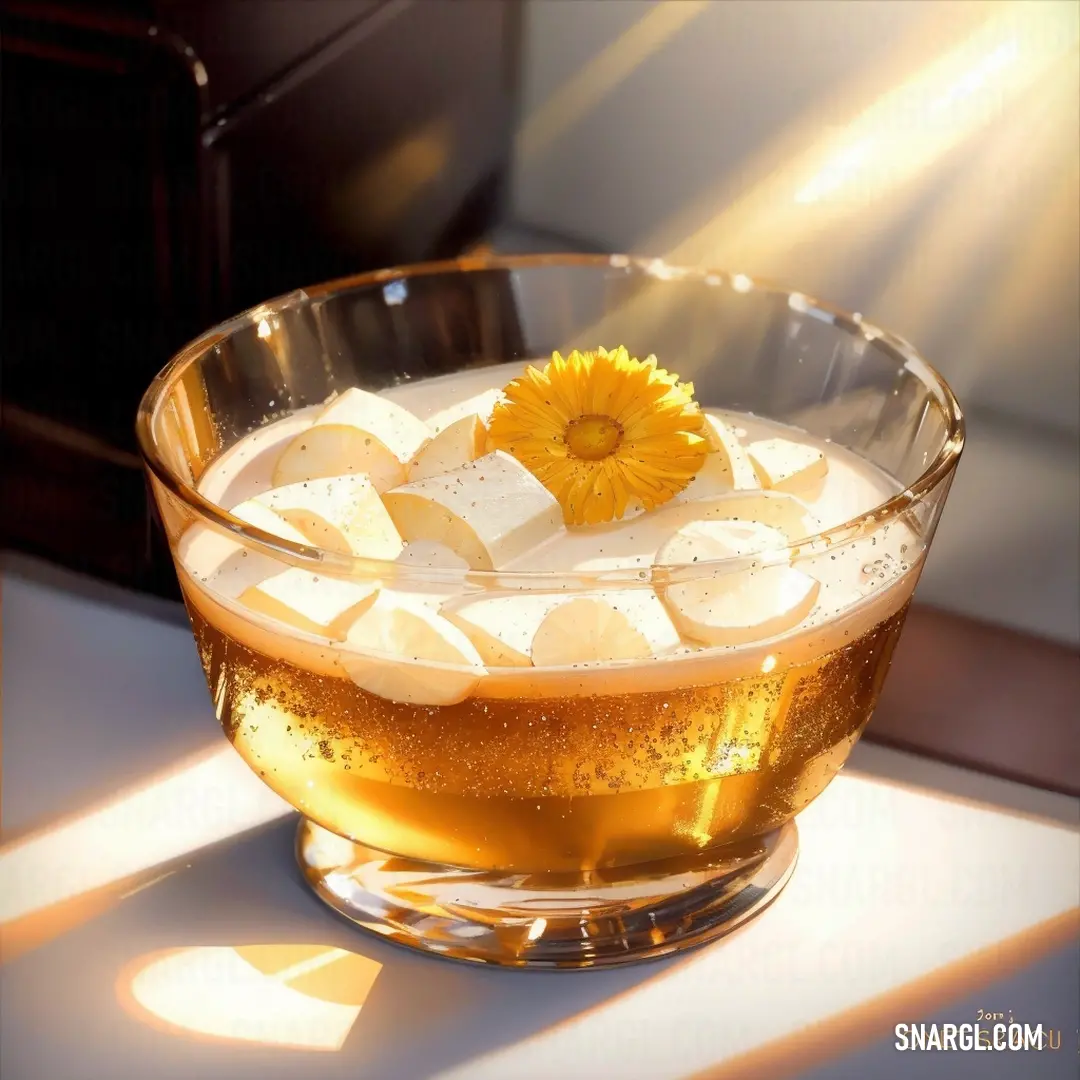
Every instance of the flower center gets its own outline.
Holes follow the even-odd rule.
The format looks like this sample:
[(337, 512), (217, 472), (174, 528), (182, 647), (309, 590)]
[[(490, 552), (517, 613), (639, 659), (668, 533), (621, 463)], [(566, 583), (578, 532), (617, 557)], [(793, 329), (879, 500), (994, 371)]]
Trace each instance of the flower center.
[(610, 417), (601, 415), (585, 415), (572, 420), (567, 426), (564, 434), (566, 443), (571, 453), (578, 458), (591, 461), (600, 460), (612, 454), (620, 443), (623, 433), (621, 425)]

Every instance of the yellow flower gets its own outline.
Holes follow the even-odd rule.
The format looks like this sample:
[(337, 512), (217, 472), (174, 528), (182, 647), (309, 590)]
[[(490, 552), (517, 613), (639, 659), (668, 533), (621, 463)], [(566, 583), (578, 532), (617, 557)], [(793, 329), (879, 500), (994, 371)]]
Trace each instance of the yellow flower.
[(693, 397), (693, 387), (658, 366), (654, 355), (642, 361), (630, 357), (623, 346), (610, 352), (603, 348), (583, 353), (575, 350), (565, 360), (557, 351), (542, 371), (532, 366), (504, 389), (505, 400), (496, 405), (489, 428), (492, 445), (513, 455), (560, 501), (567, 524), (594, 524), (621, 518), (633, 499), (650, 511), (680, 492), (700, 469), (711, 447), (701, 433), (706, 421)]

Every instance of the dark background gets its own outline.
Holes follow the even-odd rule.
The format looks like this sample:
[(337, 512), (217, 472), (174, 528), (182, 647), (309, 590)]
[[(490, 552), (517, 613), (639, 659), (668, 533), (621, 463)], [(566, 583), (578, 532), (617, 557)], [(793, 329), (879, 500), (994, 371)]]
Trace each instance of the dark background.
[(2, 202), (2, 445), (5, 491), (0, 543), (142, 591), (176, 597), (175, 578), (150, 515), (132, 430), (139, 396), (173, 352), (215, 322), (294, 288), (378, 267), (453, 256), (481, 242), (521, 250), (567, 247), (563, 240), (513, 228), (506, 206), (520, 70), (522, 4), (517, 0), (130, 0), (52, 3), (4, 1), (2, 36), (4, 162)]

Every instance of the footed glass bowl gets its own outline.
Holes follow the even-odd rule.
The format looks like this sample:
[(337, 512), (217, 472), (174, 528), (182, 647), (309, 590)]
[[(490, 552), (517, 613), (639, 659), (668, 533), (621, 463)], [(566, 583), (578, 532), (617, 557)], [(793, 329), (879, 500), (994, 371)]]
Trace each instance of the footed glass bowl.
[[(831, 782), (872, 714), (963, 446), (963, 419), (949, 387), (904, 341), (811, 299), (734, 276), (612, 256), (472, 259), (388, 270), (294, 292), (227, 321), (184, 348), (147, 389), (137, 420), (140, 445), (177, 568), (212, 699), (226, 735), (255, 772), (302, 813), (296, 854), (311, 888), (339, 913), (388, 939), (451, 958), (533, 968), (582, 968), (658, 957), (714, 939), (763, 909), (784, 885), (797, 859), (795, 816)], [(294, 513), (292, 530), (236, 506), (273, 485), (285, 446), (309, 452), (300, 437), (330, 399), (358, 387), (384, 395), (435, 429), (472, 414), (531, 361), (542, 367), (554, 351), (622, 346), (680, 375), (729, 438), (685, 491), (660, 508), (601, 525), (568, 525), (558, 541), (578, 545), (566, 560), (454, 558), (408, 534), (416, 519), (393, 517), (408, 545), (373, 558)], [(650, 610), (659, 622), (631, 625), (612, 654), (578, 664), (567, 660), (609, 600), (617, 611)], [(766, 549), (693, 547), (700, 521), (757, 522), (773, 540)], [(388, 626), (436, 626), (436, 638), (358, 636), (353, 626), (377, 599)], [(792, 478), (762, 444), (791, 437), (815, 464)], [(582, 616), (548, 624), (548, 648), (537, 647), (532, 614), (573, 600)], [(502, 601), (511, 615), (494, 628), (460, 612), (461, 601)], [(371, 446), (345, 430), (338, 473), (354, 474)], [(683, 558), (659, 559), (657, 540), (684, 529)], [(391, 458), (379, 495), (409, 479), (409, 463)], [(304, 603), (267, 582), (304, 586)], [(498, 494), (481, 508), (485, 517), (503, 512)]]

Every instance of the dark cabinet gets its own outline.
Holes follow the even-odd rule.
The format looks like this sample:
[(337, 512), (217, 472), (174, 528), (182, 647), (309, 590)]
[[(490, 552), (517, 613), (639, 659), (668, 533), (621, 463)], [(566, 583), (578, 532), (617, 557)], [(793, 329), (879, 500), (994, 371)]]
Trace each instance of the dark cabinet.
[(520, 0), (146, 0), (57, 3), (3, 2), (3, 242), (2, 381), (0, 387), (4, 492), (0, 542), (142, 589), (171, 593), (172, 569), (154, 550), (132, 433), (134, 410), (144, 388), (173, 350), (217, 320), (295, 287), (375, 267), (454, 255), (486, 234), (503, 215), (518, 75)]

